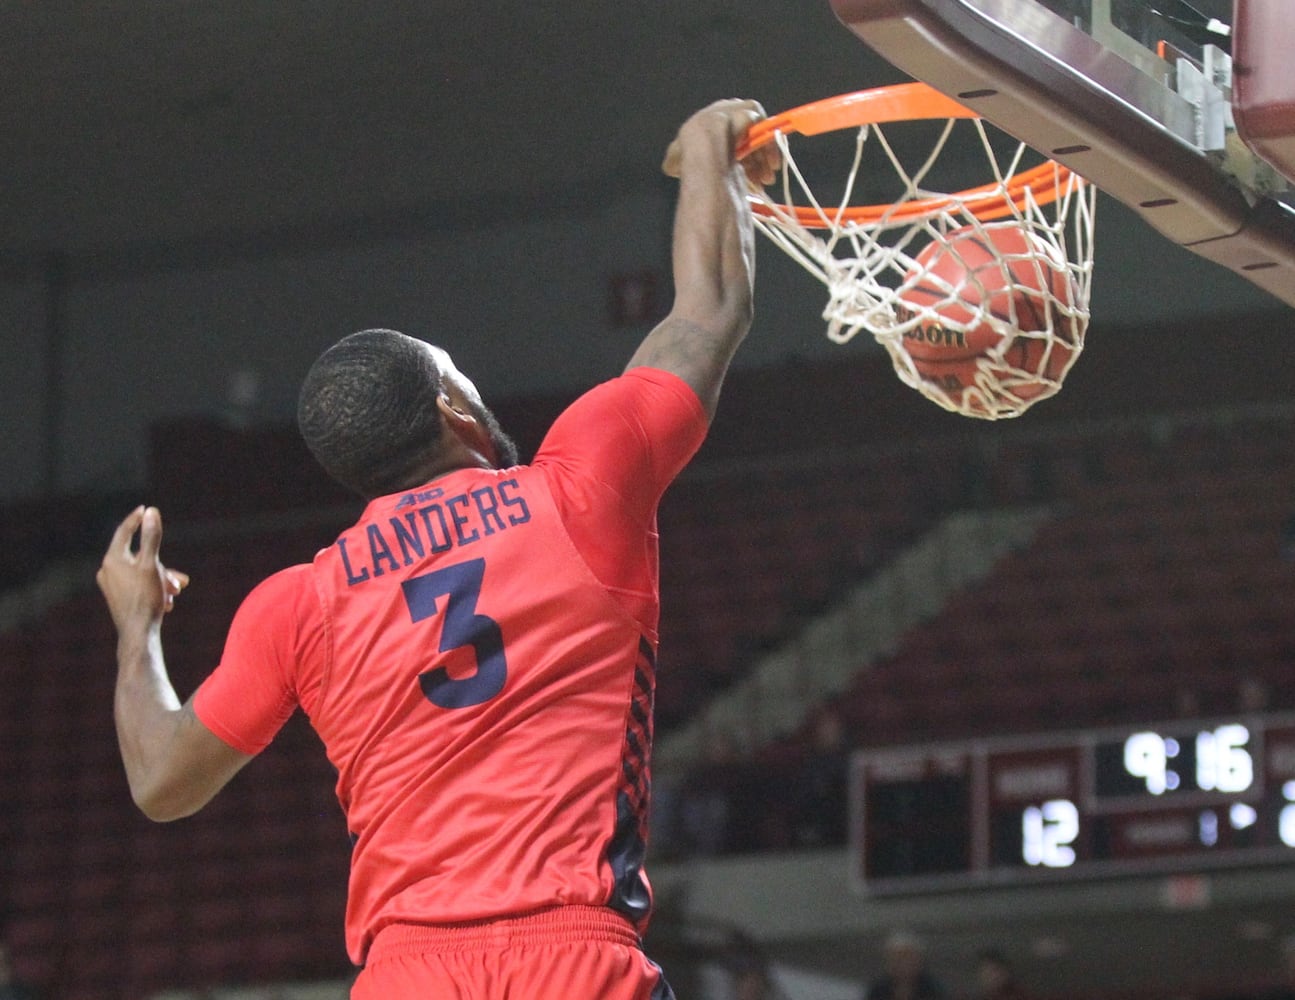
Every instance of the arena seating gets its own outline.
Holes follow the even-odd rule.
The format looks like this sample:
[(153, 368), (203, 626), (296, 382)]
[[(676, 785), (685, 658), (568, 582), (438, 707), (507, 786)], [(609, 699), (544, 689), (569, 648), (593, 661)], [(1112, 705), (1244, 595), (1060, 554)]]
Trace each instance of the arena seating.
[(939, 510), (950, 502), (948, 482), (922, 468), (904, 468), (902, 462), (873, 462), (857, 464), (821, 463), (796, 467), (742, 468), (715, 476), (707, 475), (682, 481), (668, 495), (661, 512), (662, 618), (657, 710), (660, 727), (667, 728), (731, 683), (758, 650), (794, 632), (848, 583), (881, 564), (932, 523)]
[[(1295, 561), (1285, 536), (1294, 509), (1295, 459), (1290, 423), (1273, 422), (1232, 427), (1184, 428), (1163, 441), (1121, 439), (1102, 454), (1100, 478), (1073, 493), (1055, 522), (1045, 527), (1033, 544), (948, 606), (938, 619), (915, 630), (894, 658), (864, 670), (842, 703), (857, 744), (1106, 723), (1236, 709), (1246, 681), (1262, 684), (1276, 707), (1292, 707), (1289, 664), (1295, 654), (1295, 622), (1288, 613), (1295, 595)], [(873, 715), (873, 706), (897, 696), (913, 699), (906, 712)]]

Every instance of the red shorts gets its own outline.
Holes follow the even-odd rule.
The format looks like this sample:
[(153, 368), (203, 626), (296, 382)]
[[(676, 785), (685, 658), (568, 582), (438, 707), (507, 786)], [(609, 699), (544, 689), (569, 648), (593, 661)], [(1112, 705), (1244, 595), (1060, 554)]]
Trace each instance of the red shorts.
[(627, 920), (610, 909), (593, 906), (565, 906), (517, 918), (437, 926), (406, 924), (389, 925), (378, 933), (351, 994), (352, 1000), (486, 1000), (515, 997), (530, 1000), (675, 1000), (661, 970), (643, 954), (637, 932)]

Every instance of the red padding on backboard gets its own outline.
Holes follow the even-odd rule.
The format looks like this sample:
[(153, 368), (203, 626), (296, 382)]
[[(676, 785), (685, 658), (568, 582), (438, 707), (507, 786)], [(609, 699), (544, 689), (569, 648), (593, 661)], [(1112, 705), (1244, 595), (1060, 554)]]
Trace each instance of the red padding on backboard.
[(1238, 133), (1250, 149), (1295, 183), (1295, 5), (1288, 0), (1234, 0), (1233, 35), (1233, 83), (1232, 102), (1234, 118)]

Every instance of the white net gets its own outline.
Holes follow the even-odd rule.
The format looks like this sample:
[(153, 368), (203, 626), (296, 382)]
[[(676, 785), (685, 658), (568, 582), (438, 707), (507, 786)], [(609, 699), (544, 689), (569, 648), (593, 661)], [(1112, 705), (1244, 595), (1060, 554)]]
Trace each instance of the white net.
[[(1057, 392), (1084, 345), (1092, 271), (1095, 189), (1051, 160), (1022, 170), (1029, 148), (1012, 140), (1004, 151), (1001, 133), (995, 133), (996, 146), (984, 121), (949, 119), (917, 169), (907, 170), (880, 125), (864, 125), (857, 130), (851, 167), (842, 192), (827, 205), (818, 198), (793, 156), (786, 133), (774, 133), (783, 156), (782, 180), (768, 192), (753, 192), (756, 225), (764, 234), (827, 286), (830, 298), (823, 312), (829, 339), (843, 344), (865, 329), (886, 348), (899, 378), (939, 405), (966, 416), (995, 419), (1019, 415), (1032, 404)], [(974, 130), (992, 171), (991, 183), (952, 195), (935, 190), (927, 183), (956, 128)], [(869, 207), (852, 205), (852, 197), (878, 172), (893, 170), (899, 186), (894, 202)], [(975, 144), (960, 141), (961, 154)]]

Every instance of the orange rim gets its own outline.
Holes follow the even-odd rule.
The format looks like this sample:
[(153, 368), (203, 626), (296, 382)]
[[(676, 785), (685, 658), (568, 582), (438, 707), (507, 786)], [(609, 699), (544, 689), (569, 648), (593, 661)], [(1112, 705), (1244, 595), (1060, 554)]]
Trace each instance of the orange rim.
[[(753, 199), (752, 210), (765, 217), (791, 216), (803, 228), (831, 228), (843, 224), (869, 224), (911, 221), (961, 204), (982, 222), (1000, 219), (1025, 208), (1027, 191), (1039, 206), (1057, 201), (1073, 172), (1058, 162), (1050, 160), (1012, 177), (1002, 190), (996, 182), (954, 193), (895, 204), (837, 207), (830, 210), (798, 205), (771, 205)], [(977, 119), (981, 116), (923, 83), (907, 83), (840, 95), (787, 110), (756, 123), (739, 142), (736, 152), (738, 159), (774, 141), (779, 132), (811, 136), (842, 129), (903, 121), (951, 119)]]

